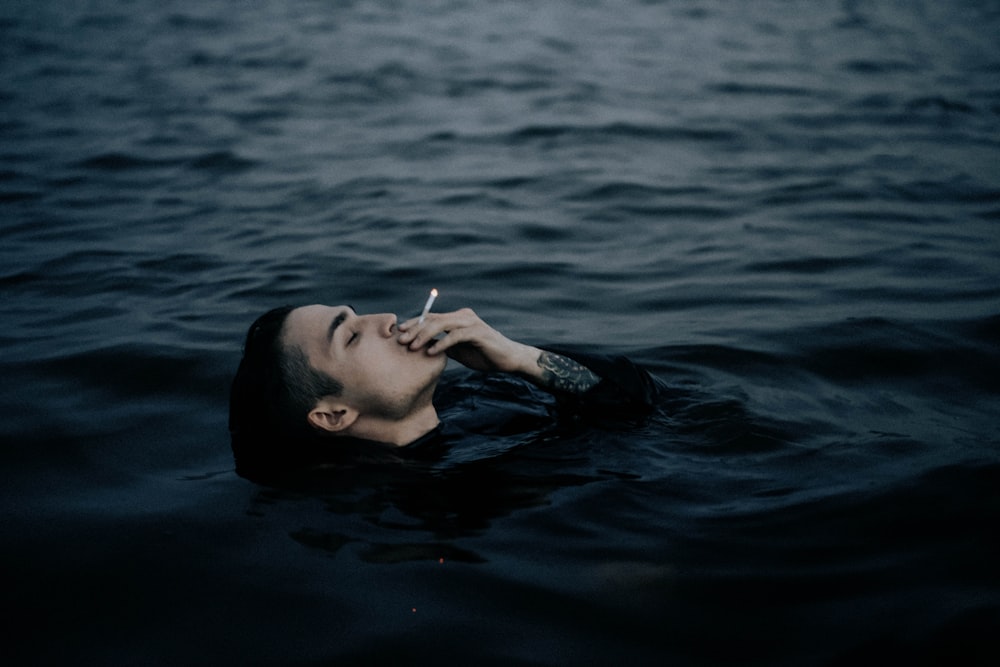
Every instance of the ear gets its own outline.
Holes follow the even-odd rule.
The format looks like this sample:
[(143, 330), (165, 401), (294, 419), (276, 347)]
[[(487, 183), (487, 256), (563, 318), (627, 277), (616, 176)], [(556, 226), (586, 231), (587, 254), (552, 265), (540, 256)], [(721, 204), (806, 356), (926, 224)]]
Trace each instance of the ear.
[(351, 426), (358, 417), (358, 411), (343, 403), (325, 398), (319, 401), (309, 413), (307, 418), (310, 424), (317, 429), (333, 434), (338, 433)]

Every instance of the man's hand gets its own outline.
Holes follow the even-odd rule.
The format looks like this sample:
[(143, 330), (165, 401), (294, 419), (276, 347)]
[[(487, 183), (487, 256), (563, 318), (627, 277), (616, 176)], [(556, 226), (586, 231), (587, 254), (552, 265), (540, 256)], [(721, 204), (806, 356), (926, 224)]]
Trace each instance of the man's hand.
[(422, 324), (417, 317), (397, 325), (401, 333), (397, 341), (413, 350), (425, 348), (426, 353), (432, 355), (444, 353), (470, 369), (482, 371), (496, 371), (520, 374), (547, 390), (556, 390), (577, 394), (585, 392), (601, 381), (598, 376), (585, 367), (566, 357), (510, 340), (488, 325), (471, 309), (466, 308), (450, 313), (429, 313)]
[(537, 348), (510, 340), (488, 325), (471, 309), (466, 308), (449, 313), (429, 313), (422, 324), (416, 317), (397, 325), (401, 332), (398, 341), (414, 351), (426, 347), (426, 353), (432, 355), (446, 353), (449, 357), (474, 370), (530, 374), (533, 368), (537, 368), (537, 360), (541, 351)]

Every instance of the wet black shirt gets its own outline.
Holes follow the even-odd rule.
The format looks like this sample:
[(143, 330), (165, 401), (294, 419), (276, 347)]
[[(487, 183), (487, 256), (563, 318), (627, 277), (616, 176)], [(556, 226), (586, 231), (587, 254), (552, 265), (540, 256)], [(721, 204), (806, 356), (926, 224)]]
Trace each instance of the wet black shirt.
[(338, 438), (334, 447), (327, 438), (314, 438), (306, 441), (259, 438), (259, 446), (251, 447), (256, 441), (233, 445), (238, 474), (254, 481), (270, 484), (298, 483), (314, 472), (347, 466), (409, 462), (446, 468), (453, 464), (490, 459), (526, 445), (533, 445), (589, 429), (605, 427), (620, 428), (629, 421), (643, 417), (653, 408), (660, 390), (658, 382), (646, 371), (624, 357), (582, 353), (571, 350), (544, 348), (551, 352), (573, 359), (599, 376), (600, 382), (582, 395), (545, 391), (525, 379), (508, 374), (480, 373), (464, 370), (445, 373), (433, 399), (440, 421), (439, 427), (403, 447), (352, 438)]
[(625, 422), (641, 417), (653, 408), (660, 389), (659, 382), (644, 369), (623, 356), (597, 355), (562, 349), (543, 348), (551, 352), (573, 359), (599, 376), (601, 382), (582, 394), (546, 391), (521, 378), (505, 374), (467, 374), (459, 379), (445, 378), (434, 398), (441, 423), (436, 429), (396, 451), (405, 458), (432, 459), (443, 456), (457, 445), (463, 450), (463, 458), (475, 457), (479, 448), (490, 449), (497, 439), (505, 439), (511, 444), (538, 439), (565, 429)]

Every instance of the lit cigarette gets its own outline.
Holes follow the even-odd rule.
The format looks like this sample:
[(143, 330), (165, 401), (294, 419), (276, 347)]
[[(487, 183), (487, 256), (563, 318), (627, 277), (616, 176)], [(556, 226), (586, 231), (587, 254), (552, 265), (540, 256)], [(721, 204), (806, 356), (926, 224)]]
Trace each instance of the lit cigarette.
[(423, 323), (426, 316), (430, 310), (438, 294), (437, 288), (431, 290), (422, 312), (419, 318), (418, 323)]

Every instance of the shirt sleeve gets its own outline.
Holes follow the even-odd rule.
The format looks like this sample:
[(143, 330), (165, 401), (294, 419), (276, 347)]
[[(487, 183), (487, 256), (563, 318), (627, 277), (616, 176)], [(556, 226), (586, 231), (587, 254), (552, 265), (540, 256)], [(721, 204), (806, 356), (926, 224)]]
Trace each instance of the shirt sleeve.
[(563, 392), (556, 395), (561, 407), (568, 407), (577, 410), (585, 410), (594, 408), (613, 409), (620, 413), (640, 413), (652, 410), (661, 391), (661, 384), (649, 372), (626, 357), (615, 355), (598, 355), (573, 350), (544, 347), (547, 351), (564, 356), (584, 366), (602, 379), (599, 383), (582, 394), (576, 395)]

